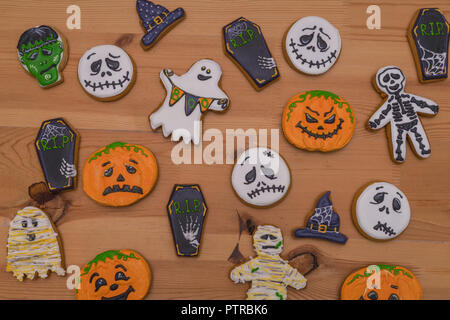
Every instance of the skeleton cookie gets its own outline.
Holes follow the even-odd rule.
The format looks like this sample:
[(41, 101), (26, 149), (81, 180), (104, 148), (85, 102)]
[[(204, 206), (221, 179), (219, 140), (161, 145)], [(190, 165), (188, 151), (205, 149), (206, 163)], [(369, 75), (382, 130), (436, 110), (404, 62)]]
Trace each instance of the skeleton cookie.
[(339, 32), (335, 27), (326, 20), (320, 17), (314, 16), (308, 16), (299, 20), (292, 25), (287, 34), (285, 40), (285, 51), (292, 65), (298, 70), (307, 74), (318, 75), (326, 72), (333, 66), (339, 56), (341, 49), (341, 40)]
[(283, 237), (280, 229), (270, 225), (258, 226), (253, 236), (253, 245), (256, 252), (257, 256), (247, 262), (236, 267), (231, 271), (230, 278), (236, 283), (245, 283), (247, 280), (252, 282), (251, 288), (247, 292), (247, 300), (285, 300), (287, 297), (287, 286), (291, 286), (298, 290), (306, 286), (307, 279), (301, 274), (279, 255), (283, 249)]
[(371, 129), (376, 130), (390, 124), (390, 130), (388, 133), (392, 141), (393, 160), (400, 163), (405, 161), (406, 155), (406, 137), (408, 136), (417, 155), (422, 158), (426, 158), (430, 156), (431, 151), (428, 139), (417, 114), (435, 115), (438, 111), (438, 105), (432, 100), (404, 92), (406, 80), (404, 74), (398, 67), (392, 66), (387, 66), (378, 70), (375, 80), (376, 88), (383, 97), (387, 97), (383, 104), (379, 108), (370, 118), (368, 124)]
[(236, 193), (242, 200), (250, 205), (258, 207), (264, 207), (272, 205), (281, 200), (287, 193), (289, 189), (291, 180), (289, 168), (283, 158), (276, 152), (270, 149), (261, 147), (249, 149), (242, 153), (235, 164), (232, 174), (232, 186)]
[(355, 224), (361, 233), (368, 238), (374, 240), (390, 240), (400, 235), (405, 230), (409, 223), (410, 219), (410, 207), (407, 197), (395, 186), (389, 183), (383, 182), (376, 182), (364, 187), (362, 192), (358, 192), (355, 197), (353, 209), (353, 219)]
[(101, 45), (92, 48), (85, 52), (79, 61), (78, 70), (78, 77), (81, 85), (86, 92), (98, 100), (107, 101), (115, 100), (123, 96), (131, 89), (135, 82), (136, 72), (133, 61), (127, 53), (119, 47), (112, 45)]
[(162, 126), (162, 131), (165, 138), (171, 135), (172, 141), (177, 141), (183, 138), (184, 142), (198, 144), (200, 140), (201, 132), (201, 128), (200, 124), (202, 115), (208, 110), (217, 111), (224, 111), (229, 105), (229, 99), (226, 94), (222, 91), (218, 84), (222, 74), (221, 68), (215, 61), (204, 59), (197, 62), (191, 67), (187, 73), (179, 76), (169, 69), (165, 69), (160, 72), (160, 78), (167, 92), (166, 98), (160, 107), (150, 115), (150, 120), (151, 128), (155, 130)]

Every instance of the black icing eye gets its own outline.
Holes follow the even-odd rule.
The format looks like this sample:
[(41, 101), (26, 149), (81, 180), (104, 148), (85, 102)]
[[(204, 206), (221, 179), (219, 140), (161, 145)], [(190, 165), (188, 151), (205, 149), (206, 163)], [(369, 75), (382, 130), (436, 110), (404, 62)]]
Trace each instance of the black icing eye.
[(27, 220), (26, 222), (25, 220), (21, 222), (23, 228), (26, 228), (28, 225)]
[(399, 212), (401, 208), (401, 203), (399, 199), (398, 198), (394, 198), (392, 204), (392, 208), (393, 206), (394, 211)]
[(303, 35), (299, 38), (300, 42), (300, 45), (303, 46), (307, 45), (308, 44), (312, 41), (314, 34), (314, 33), (307, 35)]
[(131, 174), (137, 173), (136, 172), (136, 168), (132, 166), (128, 165), (124, 165), (126, 166), (126, 170)]
[(386, 74), (383, 78), (383, 82), (389, 82), (390, 78), (389, 74)]
[(119, 71), (122, 69), (119, 69), (120, 65), (119, 61), (112, 60), (108, 58), (105, 58), (106, 63), (109, 68), (114, 71)]
[(310, 123), (316, 123), (319, 121), (307, 113), (305, 113), (306, 119), (307, 122)]
[(38, 51), (34, 52), (27, 58), (30, 60), (35, 60), (38, 56), (38, 52), (36, 52)]
[(33, 227), (37, 227), (38, 226), (38, 222), (36, 221), (32, 221), (32, 225)]
[(113, 167), (112, 167), (110, 168), (109, 168), (104, 171), (104, 176), (109, 177), (113, 174)]
[(370, 300), (376, 300), (378, 299), (378, 295), (376, 291), (370, 291), (367, 296)]
[(210, 74), (211, 72), (210, 68), (209, 70), (208, 68), (206, 71), (207, 74)]
[(97, 74), (99, 73), (101, 68), (102, 60), (96, 60), (98, 61), (94, 61), (91, 65), (91, 71), (95, 74), (90, 74), (93, 75)]
[(269, 238), (272, 240), (276, 240), (277, 238), (277, 237), (273, 235), (269, 235)]
[(391, 77), (396, 80), (400, 79), (400, 75), (398, 74), (393, 73), (392, 72)]
[(268, 234), (265, 234), (261, 236), (261, 239), (266, 240), (270, 237), (269, 236)]
[(400, 300), (398, 296), (399, 295), (393, 294), (391, 294), (388, 298), (388, 300)]
[(129, 280), (129, 277), (125, 277), (127, 276), (121, 271), (120, 271), (116, 273), (115, 276), (115, 280), (117, 281), (121, 280), (125, 280), (125, 281)]
[(102, 286), (106, 286), (107, 284), (106, 280), (103, 278), (98, 278), (95, 283), (95, 291), (98, 291)]
[(328, 50), (328, 46), (327, 42), (324, 41), (320, 35), (321, 34), (318, 34), (317, 39), (317, 45), (318, 49), (322, 52), (324, 52)]
[(245, 176), (246, 183), (245, 181), (244, 184), (250, 184), (254, 182), (256, 178), (256, 169), (254, 166), (251, 171), (248, 172)]
[(330, 124), (331, 124), (335, 122), (335, 115), (332, 115), (332, 116), (325, 120), (324, 121), (325, 123)]
[(207, 68), (204, 66), (202, 66), (201, 69), (203, 71)]
[(272, 180), (276, 179), (275, 174), (273, 170), (269, 168), (267, 168), (261, 165), (261, 170), (266, 177)]
[(42, 53), (47, 56), (50, 56), (52, 53), (52, 51), (48, 49), (42, 49)]
[(370, 202), (373, 204), (379, 204), (383, 202), (384, 201), (385, 193), (386, 192), (380, 192), (376, 194), (373, 198), (374, 202)]

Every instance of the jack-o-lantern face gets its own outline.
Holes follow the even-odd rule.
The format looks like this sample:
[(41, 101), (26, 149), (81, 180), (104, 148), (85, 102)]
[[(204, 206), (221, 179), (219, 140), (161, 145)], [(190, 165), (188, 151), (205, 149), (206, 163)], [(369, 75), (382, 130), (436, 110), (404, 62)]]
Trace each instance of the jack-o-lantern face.
[(79, 289), (76, 289), (76, 296), (78, 300), (140, 300), (145, 297), (149, 289), (151, 282), (151, 272), (148, 264), (144, 258), (136, 252), (132, 250), (110, 250), (97, 255), (95, 258), (82, 268), (81, 272)]
[(83, 188), (87, 195), (99, 203), (108, 206), (124, 206), (129, 205), (139, 200), (144, 197), (151, 191), (155, 184), (158, 176), (158, 169), (156, 160), (151, 151), (144, 147), (139, 145), (135, 145), (119, 142), (115, 142), (97, 151), (89, 157), (84, 167), (83, 174)]
[(340, 97), (332, 93), (324, 91), (308, 91), (295, 96), (291, 99), (285, 108), (282, 119), (282, 127), (285, 136), (290, 143), (299, 148), (311, 151), (330, 151), (342, 148), (349, 142), (353, 134), (355, 123), (355, 118), (351, 106), (344, 100)]
[(360, 269), (348, 276), (344, 282), (341, 289), (341, 300), (420, 300), (422, 297), (422, 289), (419, 282), (412, 272), (400, 266), (380, 265), (373, 265)]

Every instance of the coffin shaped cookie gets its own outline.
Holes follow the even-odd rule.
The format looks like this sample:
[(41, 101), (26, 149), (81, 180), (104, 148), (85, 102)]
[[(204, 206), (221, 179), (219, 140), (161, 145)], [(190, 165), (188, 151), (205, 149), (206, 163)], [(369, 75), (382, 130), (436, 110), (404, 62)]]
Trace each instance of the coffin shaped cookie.
[(74, 189), (77, 175), (76, 164), (76, 159), (78, 147), (78, 142), (79, 136), (71, 126), (62, 118), (48, 120), (43, 122), (41, 126), (35, 142), (35, 146), (46, 181), (48, 187), (51, 192), (58, 192), (60, 191)]
[(207, 207), (199, 185), (184, 185), (178, 184), (174, 186), (167, 208), (177, 253), (180, 256), (194, 256), (198, 255), (202, 232), (203, 225), (207, 210)]
[(427, 82), (446, 79), (448, 76), (448, 56), (449, 34), (450, 26), (441, 11), (435, 8), (421, 8), (414, 17), (410, 25), (408, 32), (408, 38), (414, 56), (419, 77), (419, 81), (423, 82)]
[(227, 25), (223, 28), (226, 54), (231, 57), (246, 74), (251, 80), (256, 89), (261, 89), (279, 77), (279, 71), (273, 58), (269, 50), (263, 35), (259, 26), (245, 18), (241, 17)]

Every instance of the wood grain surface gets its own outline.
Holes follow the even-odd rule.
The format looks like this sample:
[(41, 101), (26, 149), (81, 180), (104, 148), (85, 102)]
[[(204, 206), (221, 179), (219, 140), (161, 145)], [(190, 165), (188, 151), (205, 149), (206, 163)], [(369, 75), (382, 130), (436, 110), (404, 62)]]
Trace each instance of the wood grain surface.
[[(416, 10), (422, 7), (439, 7), (450, 20), (450, 4), (447, 0), (422, 2), (417, 0), (391, 1), (344, 0), (338, 1), (220, 1), (216, 0), (160, 1), (171, 11), (179, 7), (185, 8), (186, 18), (147, 52), (140, 47), (142, 33), (134, 0), (83, 0), (10, 1), (2, 0), (0, 5), (0, 167), (0, 241), (5, 249), (0, 251), (0, 299), (75, 299), (73, 291), (66, 288), (66, 278), (51, 274), (48, 279), (18, 281), (6, 270), (6, 246), (9, 223), (17, 211), (29, 201), (28, 186), (44, 179), (33, 143), (42, 121), (56, 117), (66, 118), (81, 134), (78, 171), (92, 152), (114, 141), (122, 141), (144, 145), (154, 153), (159, 163), (160, 176), (156, 186), (149, 196), (133, 206), (118, 209), (99, 206), (87, 197), (80, 181), (76, 190), (64, 193), (44, 210), (51, 212), (65, 212), (56, 224), (63, 241), (66, 265), (83, 265), (100, 252), (111, 249), (129, 248), (137, 250), (149, 261), (154, 278), (148, 299), (245, 299), (248, 284), (234, 284), (228, 277), (233, 264), (227, 261), (238, 240), (239, 228), (236, 211), (250, 217), (258, 224), (275, 224), (284, 232), (284, 257), (293, 250), (310, 250), (318, 256), (320, 266), (308, 276), (308, 286), (302, 290), (288, 289), (289, 299), (338, 299), (340, 284), (351, 271), (373, 263), (399, 264), (413, 271), (423, 285), (423, 299), (450, 299), (450, 128), (450, 80), (427, 84), (419, 84), (413, 58), (406, 36), (406, 30)], [(171, 160), (172, 149), (176, 144), (150, 129), (148, 115), (157, 107), (166, 94), (158, 76), (161, 69), (169, 68), (182, 75), (196, 60), (210, 58), (218, 62), (223, 70), (222, 87), (231, 99), (231, 107), (225, 114), (207, 113), (202, 129), (218, 128), (225, 135), (225, 129), (279, 129), (279, 149), (292, 170), (292, 189), (281, 203), (269, 209), (254, 209), (243, 204), (233, 192), (230, 181), (232, 164), (174, 165)], [(382, 100), (371, 85), (371, 78), (384, 65), (398, 65), (407, 77), (407, 91), (436, 101), (440, 107), (439, 114), (432, 118), (421, 118), (432, 145), (432, 156), (420, 161), (408, 146), (406, 163), (400, 165), (392, 163), (384, 130), (373, 132), (366, 129), (366, 122)], [(315, 89), (328, 90), (341, 96), (351, 103), (357, 119), (355, 133), (350, 143), (343, 150), (326, 154), (302, 151), (291, 146), (282, 135), (280, 123), (284, 106), (294, 94)], [(367, 240), (354, 227), (351, 217), (352, 200), (357, 189), (371, 180), (384, 180), (396, 185), (409, 197), (412, 213), (410, 225), (400, 237), (390, 242), (380, 243)], [(316, 77), (304, 76), (288, 66), (281, 47), (284, 33), (294, 21), (309, 14), (324, 17), (339, 29), (342, 39), (342, 51), (339, 60), (328, 73)], [(83, 92), (77, 77), (78, 60), (86, 50), (98, 44), (119, 44), (135, 59), (138, 72), (135, 86), (123, 99), (108, 103), (96, 101)], [(258, 93), (223, 51), (221, 27), (241, 16), (259, 24), (280, 70), (280, 79)], [(40, 24), (53, 25), (67, 37), (70, 47), (70, 56), (64, 72), (64, 83), (48, 90), (41, 89), (36, 80), (25, 73), (17, 58), (16, 45), (22, 31)], [(175, 183), (199, 183), (209, 207), (199, 256), (194, 258), (176, 257), (166, 206)], [(294, 238), (292, 230), (303, 225), (318, 196), (331, 189), (333, 204), (341, 219), (341, 231), (350, 238), (345, 245), (319, 240)], [(366, 7), (375, 3), (381, 7), (381, 30), (368, 30)], [(68, 30), (66, 9), (71, 3), (81, 7), (81, 30)], [(243, 231), (239, 247), (245, 257), (254, 256), (250, 235)]]

